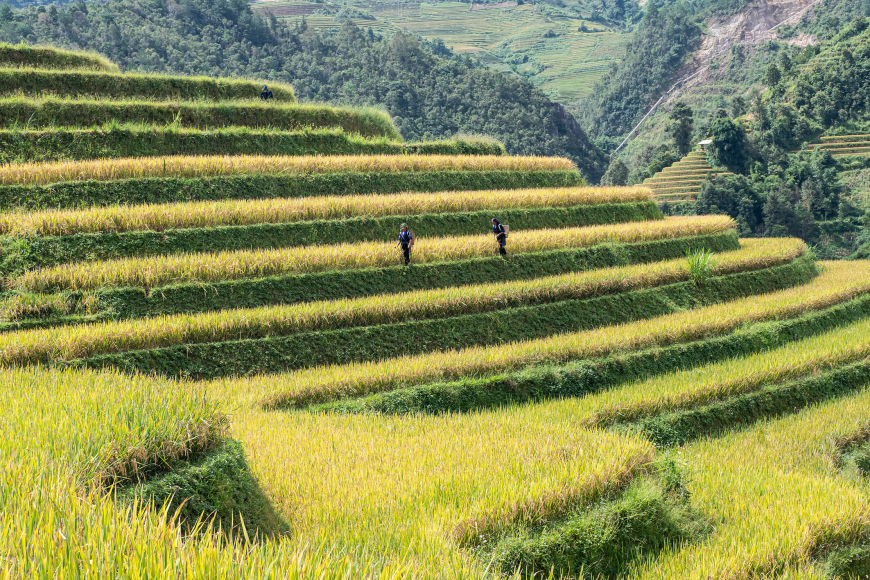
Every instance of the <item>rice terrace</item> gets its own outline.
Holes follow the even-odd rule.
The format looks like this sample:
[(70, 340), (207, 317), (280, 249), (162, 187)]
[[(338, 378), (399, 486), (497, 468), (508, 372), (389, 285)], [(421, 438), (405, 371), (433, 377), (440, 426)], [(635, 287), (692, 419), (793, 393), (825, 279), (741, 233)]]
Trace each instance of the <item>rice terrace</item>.
[[(801, 239), (782, 237), (738, 238), (735, 219), (719, 215), (664, 216), (654, 195), (694, 196), (672, 186), (589, 186), (572, 161), (558, 157), (509, 156), (500, 142), (475, 135), (407, 143), (380, 109), (296, 103), (292, 86), (269, 82), (123, 73), (101, 56), (5, 44), (0, 47), (0, 268), (5, 282), (0, 307), (0, 373), (3, 386), (0, 558), (3, 578), (495, 578), (788, 579), (865, 578), (870, 565), (870, 261), (820, 261)], [(404, 223), (416, 237), (406, 266), (396, 239)], [(493, 235), (492, 217), (509, 226), (504, 258)], [(687, 178), (708, 170), (689, 156)], [(273, 99), (258, 98), (267, 83)]]

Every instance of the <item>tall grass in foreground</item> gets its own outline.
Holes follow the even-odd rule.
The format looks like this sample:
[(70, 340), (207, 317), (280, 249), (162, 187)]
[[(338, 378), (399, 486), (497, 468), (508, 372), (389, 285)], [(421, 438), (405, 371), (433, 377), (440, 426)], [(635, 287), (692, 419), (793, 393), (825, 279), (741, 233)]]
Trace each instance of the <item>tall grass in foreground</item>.
[[(392, 266), (401, 263), (401, 254), (394, 242), (360, 242), (360, 243), (229, 252), (144, 257), (95, 262), (74, 263), (28, 272), (13, 281), (14, 288), (38, 292), (60, 289), (83, 290), (123, 286), (151, 288), (178, 282), (211, 281), (264, 277), (273, 275)], [(733, 228), (735, 224), (728, 216), (688, 216), (645, 222), (635, 222), (549, 230), (531, 230), (511, 233), (509, 248), (512, 253), (528, 253), (560, 248), (582, 248), (605, 242), (624, 243), (719, 233)], [(413, 263), (426, 263), (467, 259), (494, 255), (498, 249), (491, 234), (418, 239), (413, 250)]]
[(348, 156), (271, 156), (241, 155), (237, 156), (188, 156), (144, 157), (61, 162), (10, 164), (0, 166), (0, 185), (45, 185), (58, 182), (90, 180), (102, 181), (137, 178), (162, 177), (180, 177), (185, 178), (264, 174), (286, 174), (360, 172), (482, 171), (502, 170), (507, 171), (569, 171), (577, 169), (569, 159), (555, 157), (475, 156), (426, 155), (421, 156), (370, 155)]
[(0, 233), (13, 236), (29, 235), (54, 236), (100, 232), (161, 231), (171, 229), (248, 225), (263, 223), (285, 223), (314, 220), (332, 220), (353, 218), (509, 209), (576, 206), (650, 201), (650, 191), (643, 187), (579, 187), (536, 189), (358, 195), (293, 198), (236, 200), (97, 207), (85, 209), (62, 209), (0, 214)]
[(142, 469), (209, 448), (225, 437), (228, 421), (216, 403), (205, 399), (202, 392), (194, 387), (180, 391), (172, 382), (141, 377), (129, 377), (117, 372), (73, 372), (35, 367), (27, 370), (2, 370), (5, 403), (2, 436), (3, 461), (18, 451), (30, 450), (48, 461), (47, 466), (68, 467), (72, 470), (76, 484), (83, 489), (98, 488), (131, 477)]
[(693, 310), (608, 327), (491, 347), (476, 347), (459, 350), (396, 358), (382, 361), (312, 368), (283, 375), (217, 381), (216, 385), (231, 392), (262, 398), (266, 406), (300, 406), (393, 389), (402, 386), (454, 379), (464, 376), (484, 376), (542, 363), (559, 363), (575, 360), (600, 358), (614, 353), (680, 343), (730, 332), (748, 323), (790, 317), (839, 303), (870, 291), (870, 262), (826, 262), (824, 272), (812, 282), (803, 286)]
[[(418, 568), (408, 559), (385, 563), (382, 556), (362, 546), (342, 551), (331, 542), (312, 544), (288, 537), (274, 543), (237, 537), (232, 540), (203, 526), (202, 533), (186, 536), (158, 506), (118, 505), (102, 486), (139, 470), (213, 446), (226, 436), (225, 404), (206, 399), (201, 391), (191, 386), (110, 372), (68, 371), (35, 368), (26, 370), (0, 370), (4, 401), (3, 419), (0, 437), (0, 498), (4, 515), (0, 541), (3, 577), (45, 580), (81, 578), (108, 580), (148, 578), (313, 580), (323, 578), (397, 580), (417, 575)], [(611, 466), (618, 466), (623, 455), (647, 452), (647, 444), (634, 440), (613, 438), (601, 451), (612, 450)], [(605, 468), (595, 467), (589, 469), (590, 476)], [(428, 577), (437, 578), (437, 570), (431, 570)]]
[[(5, 578), (189, 578), (298, 579), (347, 578), (485, 578), (485, 565), (451, 541), (454, 527), (474, 521), (489, 529), (552, 518), (614, 490), (645, 470), (654, 450), (639, 437), (584, 430), (571, 421), (541, 423), (533, 409), (484, 417), (458, 417), (450, 423), (428, 419), (393, 421), (391, 427), (376, 419), (297, 416), (285, 421), (257, 410), (238, 410), (234, 401), (215, 402), (195, 386), (120, 374), (37, 369), (0, 371), (4, 392), (4, 418), (0, 436), (0, 492), (4, 515), (0, 538)], [(214, 445), (226, 435), (226, 407), (237, 412), (235, 431), (242, 437), (256, 473), (294, 525), (294, 534), (271, 542), (236, 537), (232, 540), (205, 528), (188, 537), (159, 510), (140, 505), (117, 505), (102, 485), (144, 467)], [(331, 455), (334, 459), (312, 471), (312, 467)]]
[[(117, 321), (6, 333), (0, 334), (0, 365), (30, 364), (61, 359), (67, 360), (100, 354), (181, 344), (235, 340), (310, 331), (452, 316), (505, 308), (583, 298), (661, 285), (691, 279), (690, 267), (683, 258), (669, 261), (595, 270), (528, 280), (401, 293), (390, 295), (185, 315), (162, 316), (138, 320)], [(721, 254), (713, 274), (719, 275), (773, 266), (793, 260), (804, 253), (805, 245), (799, 239), (744, 239), (744, 248)]]

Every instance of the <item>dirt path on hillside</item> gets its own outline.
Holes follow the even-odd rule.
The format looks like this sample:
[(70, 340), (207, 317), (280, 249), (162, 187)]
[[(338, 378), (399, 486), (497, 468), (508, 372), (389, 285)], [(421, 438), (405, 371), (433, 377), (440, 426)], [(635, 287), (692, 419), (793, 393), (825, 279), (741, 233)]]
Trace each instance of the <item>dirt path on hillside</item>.
[[(776, 29), (785, 24), (796, 24), (805, 13), (822, 0), (753, 0), (743, 11), (730, 17), (712, 18), (706, 23), (707, 33), (702, 38), (701, 46), (694, 52), (691, 59), (680, 70), (676, 76), (678, 80), (659, 99), (649, 110), (613, 153), (618, 152), (644, 122), (650, 116), (661, 106), (674, 101), (686, 90), (708, 80), (712, 74), (708, 66), (716, 59), (727, 54), (735, 44), (754, 45), (766, 40), (776, 40)], [(796, 37), (783, 41), (789, 44), (803, 46), (815, 43), (815, 38), (800, 32)]]
[[(815, 4), (821, 0), (754, 0), (741, 13), (727, 18), (714, 18), (707, 22), (707, 33), (703, 36), (701, 46), (696, 50), (691, 59), (679, 72), (678, 78), (683, 79), (691, 76), (691, 80), (683, 82), (682, 90), (704, 81), (709, 77), (709, 65), (716, 59), (729, 53), (734, 44), (756, 45), (763, 41), (776, 39), (776, 29), (784, 24), (795, 24)], [(801, 32), (798, 36), (784, 41), (793, 45), (804, 46), (815, 43), (815, 38)]]

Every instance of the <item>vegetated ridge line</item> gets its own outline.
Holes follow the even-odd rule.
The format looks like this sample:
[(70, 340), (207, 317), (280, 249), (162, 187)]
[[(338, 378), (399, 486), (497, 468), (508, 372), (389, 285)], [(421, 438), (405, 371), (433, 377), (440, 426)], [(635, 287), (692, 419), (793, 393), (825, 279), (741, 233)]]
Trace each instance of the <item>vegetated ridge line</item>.
[[(629, 133), (611, 155), (615, 155), (627, 142), (648, 117), (657, 110), (658, 106), (677, 88), (682, 84), (692, 79), (708, 69), (710, 65), (705, 65), (689, 75), (682, 78), (674, 83), (657, 101)], [(821, 0), (814, 0), (812, 3), (778, 23), (772, 27), (762, 32), (763, 33), (772, 31), (794, 19), (800, 17)], [(712, 57), (715, 58), (722, 54), (725, 50), (723, 49)]]

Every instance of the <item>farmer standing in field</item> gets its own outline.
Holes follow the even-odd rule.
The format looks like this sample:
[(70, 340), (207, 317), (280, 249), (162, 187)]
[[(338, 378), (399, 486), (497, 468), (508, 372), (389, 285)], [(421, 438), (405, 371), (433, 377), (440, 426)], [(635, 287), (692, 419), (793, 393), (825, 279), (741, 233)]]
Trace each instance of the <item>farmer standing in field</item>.
[(501, 256), (506, 256), (506, 248), (505, 250), (507, 233), (505, 227), (500, 223), (498, 219), (492, 217), (492, 222), (493, 226), (492, 228), (493, 234), (499, 246), (499, 252)]
[(273, 99), (273, 96), (271, 90), (270, 92), (265, 84), (260, 95), (260, 99), (268, 101), (268, 100)]
[(398, 245), (401, 247), (406, 265), (410, 265), (410, 253), (414, 244), (415, 238), (413, 233), (409, 231), (406, 223), (401, 224), (398, 240)]

